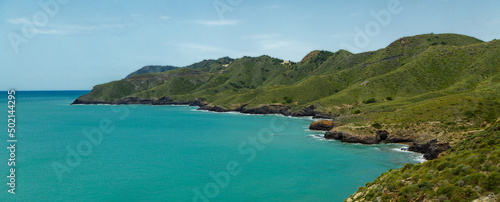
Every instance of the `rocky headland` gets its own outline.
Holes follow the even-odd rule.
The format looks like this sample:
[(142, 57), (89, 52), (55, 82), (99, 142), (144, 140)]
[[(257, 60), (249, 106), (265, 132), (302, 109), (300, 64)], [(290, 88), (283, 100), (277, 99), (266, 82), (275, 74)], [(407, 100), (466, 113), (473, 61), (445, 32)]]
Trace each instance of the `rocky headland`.
[(441, 153), (451, 148), (449, 142), (439, 142), (435, 139), (429, 140), (428, 141), (419, 139), (414, 135), (394, 134), (389, 133), (387, 130), (376, 130), (374, 134), (370, 135), (354, 134), (350, 132), (341, 131), (333, 127), (337, 126), (333, 121), (329, 120), (319, 120), (312, 123), (309, 128), (312, 130), (326, 131), (323, 138), (327, 139), (338, 140), (347, 143), (375, 144), (384, 143), (399, 143), (409, 145), (408, 150), (424, 154), (424, 158), (428, 160), (436, 159), (439, 155)]

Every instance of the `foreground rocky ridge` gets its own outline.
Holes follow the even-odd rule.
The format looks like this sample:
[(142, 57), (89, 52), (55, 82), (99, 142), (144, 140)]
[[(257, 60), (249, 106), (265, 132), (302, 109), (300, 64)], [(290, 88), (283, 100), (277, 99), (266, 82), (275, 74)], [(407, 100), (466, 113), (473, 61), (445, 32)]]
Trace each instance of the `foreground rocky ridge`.
[[(346, 201), (453, 201), (495, 202), (500, 200), (500, 157), (500, 118), (497, 121), (485, 130), (462, 141), (439, 158), (419, 164), (406, 164), (403, 168), (390, 170), (380, 176), (373, 182), (367, 183), (365, 187), (360, 187), (357, 192), (349, 197)], [(428, 146), (433, 147), (431, 142)]]

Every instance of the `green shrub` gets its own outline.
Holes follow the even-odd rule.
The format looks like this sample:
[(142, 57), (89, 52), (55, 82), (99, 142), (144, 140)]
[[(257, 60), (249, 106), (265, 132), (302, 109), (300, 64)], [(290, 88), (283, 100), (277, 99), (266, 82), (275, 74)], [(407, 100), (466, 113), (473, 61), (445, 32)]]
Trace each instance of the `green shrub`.
[(464, 196), (470, 199), (473, 199), (478, 197), (478, 196), (477, 192), (470, 188), (467, 188), (464, 193)]
[(396, 184), (392, 182), (391, 182), (387, 185), (387, 189), (390, 191), (395, 191), (396, 189)]
[(444, 195), (448, 197), (448, 198), (452, 198), (455, 194), (456, 195), (460, 194), (459, 191), (458, 187), (457, 187), (450, 185), (443, 185), (437, 189), (436, 194), (439, 196)]
[(475, 116), (475, 114), (471, 111), (466, 111), (462, 113), (465, 118), (468, 119), (469, 119)]
[(443, 162), (437, 165), (437, 169), (440, 171), (444, 170), (447, 166), (448, 168), (449, 163), (446, 161), (444, 162)]
[(390, 197), (390, 196), (386, 194), (383, 194), (381, 197), (382, 202), (389, 202), (390, 200), (389, 201)]
[(371, 126), (377, 129), (381, 129), (382, 127), (382, 125), (378, 123), (375, 123), (371, 124)]
[(408, 186), (404, 186), (398, 193), (403, 196), (407, 196), (412, 194), (413, 193), (419, 192), (418, 191), (419, 188), (418, 185), (406, 185)]
[(365, 195), (366, 200), (370, 201), (371, 200), (374, 198), (375, 194), (371, 191), (369, 193)]
[(486, 184), (485, 182), (486, 189), (491, 191), (497, 189), (500, 185), (500, 173), (496, 172), (491, 172), (486, 179)]
[(390, 97), (385, 98), (389, 101), (392, 101), (393, 99), (393, 98), (389, 96)]
[(352, 110), (352, 114), (359, 114), (362, 112), (358, 109), (357, 109), (353, 111)]
[(284, 101), (289, 104), (293, 102), (293, 99), (289, 97), (286, 96), (282, 99), (286, 100)]
[(434, 175), (431, 173), (427, 173), (424, 177), (424, 179), (429, 180), (434, 179)]
[(374, 98), (370, 98), (370, 99), (362, 101), (362, 103), (366, 104), (375, 103), (376, 101), (376, 99)]
[(418, 186), (421, 190), (425, 191), (430, 190), (432, 190), (433, 186), (431, 182), (427, 181), (423, 181), (419, 183)]
[(469, 175), (468, 175), (464, 177), (465, 183), (469, 185), (476, 185), (481, 183), (486, 177), (486, 175), (482, 173), (477, 173)]

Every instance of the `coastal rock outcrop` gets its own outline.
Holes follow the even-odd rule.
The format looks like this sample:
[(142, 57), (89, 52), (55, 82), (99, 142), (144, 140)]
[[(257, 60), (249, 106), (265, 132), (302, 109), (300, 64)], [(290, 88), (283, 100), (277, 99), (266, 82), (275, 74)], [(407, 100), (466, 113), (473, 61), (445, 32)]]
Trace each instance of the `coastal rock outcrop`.
[(313, 105), (311, 105), (301, 110), (292, 112), (290, 105), (272, 104), (260, 105), (256, 107), (247, 107), (249, 103), (241, 104), (238, 107), (228, 108), (221, 106), (208, 103), (202, 99), (190, 100), (179, 101), (167, 96), (163, 96), (165, 97), (157, 98), (146, 99), (135, 97), (126, 97), (112, 101), (106, 101), (84, 100), (77, 98), (71, 105), (80, 104), (99, 104), (122, 105), (132, 104), (153, 105), (182, 105), (199, 106), (198, 110), (204, 110), (216, 112), (227, 112), (234, 111), (249, 114), (280, 114), (286, 116), (302, 117), (307, 116), (312, 116), (313, 118), (317, 118), (334, 119), (337, 115), (325, 114), (314, 110), (317, 108)]
[(436, 159), (439, 154), (451, 148), (449, 143), (440, 143), (435, 139), (425, 143), (417, 143), (413, 136), (395, 135), (389, 134), (389, 132), (384, 130), (378, 130), (375, 135), (357, 135), (346, 132), (341, 131), (337, 131), (333, 129), (328, 131), (324, 135), (324, 139), (330, 139), (339, 140), (343, 142), (350, 143), (373, 144), (377, 144), (381, 142), (392, 143), (414, 143), (407, 149), (410, 151), (416, 152), (424, 154), (424, 158), (428, 160)]
[(381, 141), (385, 141), (387, 138), (389, 134), (390, 133), (385, 130), (379, 130), (377, 131), (376, 132), (376, 138), (379, 142)]
[(119, 99), (112, 102), (112, 104), (118, 105), (133, 104), (152, 104), (153, 102), (153, 100), (149, 99), (142, 99), (135, 97), (124, 97), (126, 98)]
[(85, 101), (78, 99), (77, 99), (70, 105), (79, 105), (88, 104), (92, 105), (103, 104), (111, 104), (111, 103), (99, 101)]
[(389, 143), (409, 143), (414, 142), (415, 138), (415, 137), (411, 135), (397, 134), (388, 134), (387, 138), (384, 141), (384, 142)]
[(316, 107), (313, 105), (311, 105), (299, 111), (293, 113), (292, 116), (302, 117), (305, 116), (313, 116), (313, 118), (316, 114), (315, 111), (314, 111)]
[(338, 115), (325, 114), (316, 110), (317, 107), (314, 105), (310, 105), (299, 111), (294, 112), (290, 114), (290, 116), (299, 117), (312, 116), (313, 118), (332, 119), (336, 118), (337, 116)]
[(281, 114), (286, 116), (290, 116), (291, 115), (290, 111), (290, 107), (285, 105), (264, 105), (253, 108), (247, 108), (245, 107), (241, 109), (242, 114), (243, 113), (252, 114)]
[(75, 100), (72, 104), (72, 105), (79, 104), (101, 104), (122, 105), (134, 104), (151, 105), (184, 105), (199, 106), (201, 107), (206, 105), (206, 102), (205, 102), (200, 99), (189, 101), (176, 101), (169, 97), (164, 96), (164, 97), (159, 98), (145, 99), (134, 97), (127, 97), (119, 99), (112, 101), (87, 101), (79, 99), (79, 98)]
[(440, 153), (445, 151), (451, 148), (449, 144), (450, 143), (440, 143), (435, 139), (424, 144), (412, 143), (414, 144), (410, 146), (408, 150), (411, 151), (422, 153), (424, 153), (424, 157), (428, 160), (432, 160), (437, 158)]
[(205, 110), (215, 112), (225, 112), (229, 111), (220, 106), (216, 106), (204, 105), (206, 106), (202, 106), (198, 109), (196, 110)]
[(313, 122), (309, 127), (310, 130), (314, 130), (327, 131), (331, 130), (335, 126), (333, 121), (327, 120), (320, 120)]
[(355, 135), (350, 133), (339, 131), (331, 130), (327, 132), (326, 132), (324, 136), (325, 139), (330, 139), (339, 140), (343, 142), (350, 143), (372, 144), (378, 144), (379, 142), (375, 136), (371, 136)]

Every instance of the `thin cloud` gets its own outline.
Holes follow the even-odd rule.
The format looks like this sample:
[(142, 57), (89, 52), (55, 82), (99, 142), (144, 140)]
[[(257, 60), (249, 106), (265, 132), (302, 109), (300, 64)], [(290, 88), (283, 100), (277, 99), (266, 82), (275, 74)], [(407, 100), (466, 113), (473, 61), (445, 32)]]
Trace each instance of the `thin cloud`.
[(70, 34), (75, 33), (70, 30), (54, 29), (39, 29), (35, 32), (38, 34), (56, 35), (66, 35)]
[(246, 39), (261, 40), (270, 39), (275, 38), (281, 36), (278, 34), (257, 34), (253, 35), (250, 35), (241, 37), (242, 39)]
[(246, 36), (243, 36), (242, 39), (249, 39), (254, 41), (254, 43), (260, 51), (261, 52), (273, 51), (282, 50), (290, 50), (305, 49), (307, 50), (312, 48), (310, 44), (305, 43), (301, 41), (293, 40), (284, 40), (282, 35), (269, 33), (267, 34), (258, 34)]
[(352, 35), (342, 34), (331, 34), (333, 35), (329, 35), (326, 37), (333, 38), (344, 38), (347, 37)]
[(226, 26), (235, 25), (239, 24), (239, 21), (235, 20), (217, 20), (211, 21), (201, 20), (197, 20), (195, 21), (189, 21), (189, 22), (201, 25), (208, 26)]
[(20, 17), (22, 18), (18, 18), (8, 19), (6, 22), (10, 24), (19, 24), (32, 23), (25, 17)]
[(302, 42), (298, 41), (282, 40), (263, 40), (258, 42), (258, 45), (260, 49), (265, 51), (272, 50), (278, 50), (291, 49), (295, 49), (300, 48), (306, 46), (306, 44)]
[(194, 43), (179, 43), (181, 44), (177, 44), (179, 49), (184, 50), (194, 51), (201, 52), (218, 52), (222, 50), (223, 49), (219, 47), (206, 45)]
[(169, 20), (172, 18), (168, 16), (160, 16), (160, 19), (165, 20)]
[(79, 25), (58, 25), (47, 27), (37, 28), (39, 29), (35, 32), (39, 34), (56, 35), (66, 35), (75, 34), (90, 33), (95, 31), (112, 30), (119, 29), (123, 29), (127, 27), (133, 26), (133, 24), (101, 24), (99, 25), (93, 25), (89, 26)]
[(275, 5), (271, 6), (267, 6), (262, 8), (263, 9), (275, 9), (282, 8), (282, 6), (280, 5)]
[(300, 19), (304, 20), (313, 18), (316, 16), (304, 16), (300, 18)]

